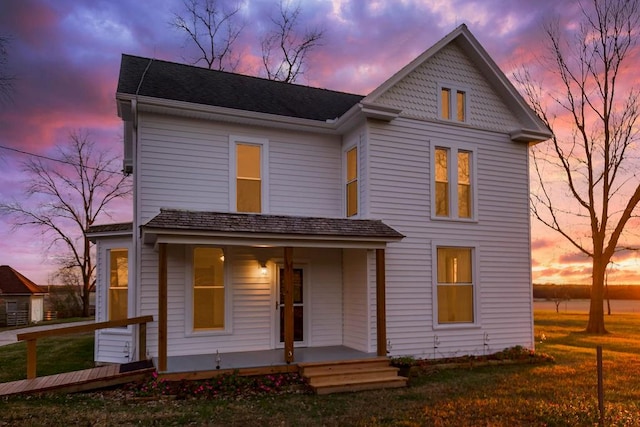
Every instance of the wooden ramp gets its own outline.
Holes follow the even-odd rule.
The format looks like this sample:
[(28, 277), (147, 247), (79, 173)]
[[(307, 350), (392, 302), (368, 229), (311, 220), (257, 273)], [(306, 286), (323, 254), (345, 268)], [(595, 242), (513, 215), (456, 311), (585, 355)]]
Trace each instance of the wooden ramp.
[(143, 379), (155, 371), (155, 368), (146, 363), (134, 362), (139, 364), (118, 365), (118, 364), (99, 367), (83, 370), (5, 383), (0, 383), (0, 396), (52, 392), (72, 393), (103, 388), (126, 383)]
[(317, 394), (325, 394), (389, 388), (406, 387), (408, 378), (398, 376), (398, 368), (390, 366), (390, 360), (384, 357), (366, 359), (325, 362), (302, 363), (298, 364), (302, 376), (307, 379), (308, 383)]

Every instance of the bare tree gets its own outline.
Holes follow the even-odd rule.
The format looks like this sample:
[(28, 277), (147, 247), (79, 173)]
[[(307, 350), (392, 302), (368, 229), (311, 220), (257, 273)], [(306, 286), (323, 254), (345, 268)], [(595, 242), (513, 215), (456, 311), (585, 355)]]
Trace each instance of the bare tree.
[(300, 3), (292, 7), (290, 0), (281, 0), (279, 6), (279, 16), (275, 19), (271, 19), (275, 29), (263, 37), (262, 44), (262, 58), (266, 73), (268, 79), (290, 83), (294, 83), (300, 75), (304, 74), (307, 57), (310, 51), (320, 44), (324, 34), (323, 29), (308, 29), (301, 35), (298, 31), (298, 22), (301, 11)]
[(87, 236), (87, 230), (100, 217), (109, 215), (108, 206), (117, 200), (129, 197), (131, 190), (130, 181), (122, 173), (115, 170), (119, 158), (109, 156), (108, 151), (98, 150), (85, 132), (72, 132), (68, 144), (58, 147), (58, 156), (55, 160), (38, 157), (29, 159), (23, 165), (29, 180), (25, 183), (25, 195), (24, 200), (0, 204), (0, 213), (11, 218), (14, 227), (28, 226), (40, 231), (45, 239), (50, 239), (49, 251), (61, 251), (60, 261), (67, 270), (77, 269), (81, 278), (82, 292), (83, 316), (89, 316), (90, 293), (95, 287), (95, 264), (90, 242)]
[(188, 42), (193, 42), (199, 52), (199, 56), (194, 60), (194, 64), (204, 61), (209, 69), (223, 70), (228, 69), (234, 72), (239, 62), (239, 57), (234, 58), (232, 48), (243, 28), (242, 24), (238, 22), (240, 4), (236, 3), (234, 7), (225, 9), (218, 0), (184, 0), (185, 11), (183, 15), (175, 13), (171, 25), (177, 29), (186, 33)]
[(8, 62), (8, 52), (7, 47), (9, 43), (9, 37), (5, 36), (0, 36), (0, 101), (9, 101), (11, 98), (11, 94), (13, 86), (14, 77), (9, 74), (6, 69), (6, 65)]
[[(634, 72), (633, 56), (635, 52), (640, 21), (639, 0), (591, 0), (591, 5), (581, 5), (582, 21), (569, 39), (561, 30), (558, 22), (545, 27), (546, 38), (549, 43), (549, 75), (543, 90), (525, 70), (515, 76), (536, 112), (554, 132), (551, 144), (533, 150), (533, 164), (539, 187), (532, 194), (532, 210), (535, 217), (545, 225), (559, 233), (578, 251), (592, 259), (592, 280), (589, 318), (586, 331), (592, 333), (605, 333), (603, 302), (607, 266), (616, 252), (622, 249), (637, 249), (626, 244), (629, 221), (638, 216), (637, 206), (640, 201), (640, 171), (637, 167), (638, 156), (640, 101), (638, 87), (624, 86), (624, 72)], [(544, 99), (550, 99), (555, 110), (544, 105)], [(563, 133), (564, 120), (572, 130)], [(553, 92), (553, 77), (560, 89)], [(564, 31), (572, 31), (568, 25)]]

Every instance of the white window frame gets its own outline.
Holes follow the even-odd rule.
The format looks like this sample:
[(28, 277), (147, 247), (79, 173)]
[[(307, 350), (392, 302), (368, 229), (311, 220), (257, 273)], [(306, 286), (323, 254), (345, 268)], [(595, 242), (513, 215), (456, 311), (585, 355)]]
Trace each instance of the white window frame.
[(238, 144), (254, 145), (261, 147), (261, 210), (260, 214), (264, 214), (269, 213), (269, 171), (268, 167), (269, 163), (269, 139), (263, 138), (234, 135), (229, 135), (229, 208), (230, 212), (238, 212), (237, 207), (237, 186), (236, 182), (237, 176), (237, 167), (236, 156)]
[[(431, 220), (444, 221), (477, 222), (478, 214), (478, 207), (477, 198), (478, 190), (477, 167), (477, 150), (475, 146), (461, 143), (433, 143), (431, 147), (430, 163), (431, 171), (430, 175), (431, 191)], [(458, 162), (458, 157), (457, 155), (459, 151), (471, 152), (471, 171), (470, 175), (471, 189), (471, 218), (459, 217), (458, 206), (458, 174), (457, 170)], [(436, 215), (436, 150), (439, 148), (448, 150), (448, 156), (449, 162), (448, 166), (449, 200), (449, 216), (443, 216)]]
[[(469, 109), (470, 90), (469, 88), (458, 84), (443, 82), (437, 84), (438, 108), (438, 119), (449, 122), (462, 123), (469, 123), (469, 115), (470, 107)], [(450, 91), (451, 97), (449, 105), (450, 110), (449, 113), (449, 119), (443, 118), (442, 101), (442, 89), (447, 89)], [(465, 95), (464, 98), (465, 102), (464, 109), (464, 116), (465, 120), (461, 121), (457, 119), (457, 93), (462, 91)]]
[[(231, 257), (230, 252), (227, 247), (216, 245), (185, 245), (185, 297), (184, 306), (185, 326), (185, 337), (198, 336), (215, 336), (228, 335), (232, 334), (232, 302), (231, 277)], [(224, 302), (225, 306), (224, 325), (224, 329), (206, 330), (194, 330), (193, 325), (193, 252), (196, 247), (213, 247), (222, 249), (224, 254)]]
[[(432, 241), (432, 295), (433, 306), (432, 320), (433, 330), (461, 329), (476, 329), (481, 327), (481, 314), (480, 310), (481, 304), (480, 300), (481, 294), (479, 271), (479, 259), (480, 245), (476, 242), (446, 241)], [(438, 265), (437, 248), (448, 248), (471, 249), (473, 300), (474, 320), (470, 323), (447, 323), (441, 324), (438, 320), (439, 311), (438, 302)]]
[[(135, 317), (134, 290), (134, 280), (135, 274), (132, 261), (133, 251), (133, 246), (130, 237), (126, 239), (116, 239), (104, 240), (99, 243), (99, 247), (102, 266), (102, 270), (100, 276), (103, 286), (100, 287), (98, 296), (101, 300), (96, 302), (96, 311), (99, 315), (96, 321), (109, 321), (109, 304), (110, 274), (111, 270), (110, 265), (110, 253), (112, 249), (126, 249), (128, 257), (128, 277), (127, 300), (127, 318)], [(131, 335), (133, 325), (129, 325), (125, 327), (109, 328), (103, 329), (100, 333), (119, 335)]]
[[(344, 202), (343, 210), (345, 218), (349, 218), (356, 219), (360, 217), (361, 213), (361, 202), (360, 191), (361, 189), (360, 146), (357, 142), (349, 145), (343, 149), (343, 204)], [(349, 217), (347, 211), (348, 207), (347, 200), (348, 195), (347, 190), (348, 179), (347, 181), (348, 166), (347, 153), (354, 148), (356, 149), (356, 175), (357, 189), (356, 193), (357, 213)]]

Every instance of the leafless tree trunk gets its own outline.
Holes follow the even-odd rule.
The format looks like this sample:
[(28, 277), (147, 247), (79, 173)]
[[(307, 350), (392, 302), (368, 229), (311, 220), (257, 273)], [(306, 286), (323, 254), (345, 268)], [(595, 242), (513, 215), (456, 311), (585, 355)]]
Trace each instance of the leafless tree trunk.
[(39, 230), (45, 239), (50, 239), (49, 250), (58, 253), (61, 261), (67, 269), (78, 269), (82, 280), (83, 316), (89, 316), (89, 293), (95, 289), (95, 263), (87, 233), (89, 227), (94, 224), (99, 217), (109, 216), (107, 208), (112, 202), (129, 196), (131, 192), (131, 183), (122, 173), (115, 170), (118, 159), (110, 156), (108, 152), (97, 150), (95, 146), (86, 133), (77, 132), (71, 133), (68, 144), (58, 147), (58, 156), (56, 161), (40, 158), (31, 158), (24, 163), (24, 170), (29, 178), (25, 185), (25, 196), (23, 200), (0, 203), (0, 214), (10, 217), (15, 227), (29, 226)]
[(308, 53), (321, 43), (324, 31), (320, 29), (307, 29), (302, 36), (297, 31), (298, 20), (301, 12), (300, 3), (292, 8), (290, 0), (281, 0), (277, 19), (272, 19), (275, 29), (264, 37), (262, 41), (262, 58), (266, 73), (268, 79), (290, 83), (295, 82), (298, 77), (304, 73)]
[[(639, 0), (592, 0), (590, 5), (582, 5), (583, 18), (578, 28), (563, 27), (565, 32), (574, 31), (569, 37), (562, 32), (558, 23), (547, 25), (545, 30), (549, 47), (548, 73), (544, 89), (535, 83), (526, 71), (519, 72), (515, 77), (535, 111), (555, 133), (549, 146), (545, 144), (533, 150), (533, 165), (539, 186), (532, 193), (532, 210), (535, 217), (548, 227), (558, 232), (574, 247), (592, 260), (592, 280), (589, 318), (586, 331), (592, 333), (606, 333), (603, 308), (606, 269), (617, 250), (638, 248), (625, 245), (627, 225), (632, 218), (637, 218), (637, 207), (640, 200), (640, 172), (632, 162), (637, 161), (639, 135), (638, 131), (640, 99), (637, 87), (623, 86), (625, 73), (636, 72), (630, 62), (635, 52), (640, 21)], [(546, 108), (543, 99), (553, 100), (554, 109)]]
[(188, 42), (193, 42), (199, 52), (199, 56), (193, 61), (194, 65), (204, 60), (208, 68), (222, 71), (226, 69), (234, 71), (239, 63), (239, 57), (233, 57), (233, 46), (244, 26), (238, 22), (240, 7), (239, 3), (228, 9), (223, 8), (225, 1), (211, 0), (184, 0), (185, 11), (183, 15), (175, 13), (171, 25), (181, 31), (186, 32)]
[(11, 97), (13, 86), (14, 77), (10, 75), (6, 69), (6, 65), (8, 61), (8, 53), (7, 46), (9, 43), (9, 38), (5, 36), (0, 36), (0, 101), (10, 101), (12, 97)]

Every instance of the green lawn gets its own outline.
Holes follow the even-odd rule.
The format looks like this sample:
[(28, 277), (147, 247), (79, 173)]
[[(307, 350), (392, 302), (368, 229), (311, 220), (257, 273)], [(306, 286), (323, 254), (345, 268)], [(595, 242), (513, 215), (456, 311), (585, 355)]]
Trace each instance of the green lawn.
[[(229, 400), (203, 400), (133, 401), (121, 390), (64, 396), (34, 397), (17, 397), (0, 400), (0, 425), (218, 425), (280, 425), (295, 426), (316, 425), (339, 426), (478, 426), (581, 426), (598, 425), (596, 384), (596, 345), (603, 345), (604, 354), (606, 426), (635, 426), (640, 422), (640, 315), (615, 315), (607, 317), (607, 326), (611, 333), (602, 337), (593, 337), (580, 332), (586, 324), (587, 315), (536, 311), (535, 334), (539, 342), (536, 351), (552, 355), (556, 360), (556, 364), (533, 364), (486, 366), (468, 366), (464, 368), (423, 373), (413, 376), (409, 388), (322, 396), (300, 394), (260, 396)], [(13, 358), (20, 358), (17, 344), (0, 349), (0, 376), (6, 377), (5, 352), (13, 352)], [(76, 350), (68, 348), (53, 359), (59, 362)], [(78, 348), (93, 348), (86, 342)], [(48, 354), (40, 355), (42, 363)]]

